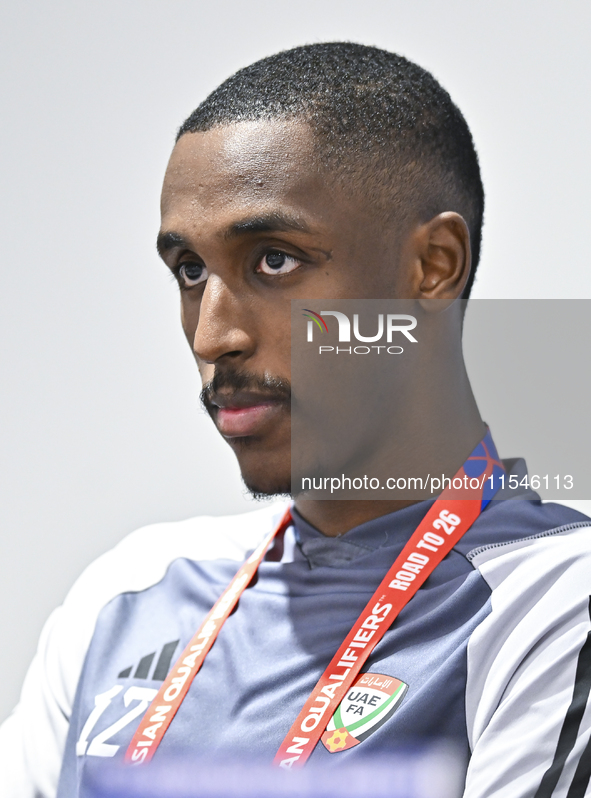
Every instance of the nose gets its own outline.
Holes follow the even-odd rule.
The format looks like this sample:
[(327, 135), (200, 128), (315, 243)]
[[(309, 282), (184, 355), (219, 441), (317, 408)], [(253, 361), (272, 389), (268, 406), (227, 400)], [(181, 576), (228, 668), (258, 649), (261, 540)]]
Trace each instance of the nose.
[(223, 359), (246, 359), (252, 355), (255, 347), (253, 336), (246, 330), (246, 312), (245, 301), (232, 292), (219, 276), (211, 275), (207, 280), (200, 304), (198, 321), (193, 340), (193, 351), (201, 362), (212, 364), (218, 363)]

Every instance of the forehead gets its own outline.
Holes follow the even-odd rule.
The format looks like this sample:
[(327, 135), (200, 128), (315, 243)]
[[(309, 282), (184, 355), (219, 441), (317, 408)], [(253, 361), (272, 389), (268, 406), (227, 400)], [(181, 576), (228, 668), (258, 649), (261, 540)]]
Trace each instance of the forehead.
[(165, 176), (162, 195), (162, 213), (164, 218), (197, 215), (210, 217), (223, 209), (225, 213), (240, 213), (245, 206), (266, 205), (269, 210), (276, 209), (278, 203), (285, 205), (303, 205), (317, 210), (326, 192), (326, 176), (322, 177), (318, 168), (311, 131), (305, 123), (298, 121), (275, 120), (237, 123), (202, 132), (183, 134), (174, 148)]

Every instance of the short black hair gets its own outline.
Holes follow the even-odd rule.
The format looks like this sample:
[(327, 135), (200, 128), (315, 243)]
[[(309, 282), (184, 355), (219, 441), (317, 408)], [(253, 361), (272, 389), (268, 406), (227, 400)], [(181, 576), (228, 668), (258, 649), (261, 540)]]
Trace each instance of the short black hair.
[(469, 296), (479, 258), (484, 208), (484, 194), (477, 155), (468, 125), (449, 95), (429, 72), (401, 56), (378, 48), (353, 43), (333, 42), (301, 46), (267, 57), (235, 73), (210, 94), (180, 127), (177, 139), (189, 132), (203, 132), (218, 126), (243, 121), (284, 118), (301, 118), (311, 126), (322, 162), (332, 171), (349, 178), (386, 214), (396, 212), (401, 219), (410, 212), (425, 221), (444, 210), (455, 210), (466, 219), (470, 232), (473, 268), (463, 297)]

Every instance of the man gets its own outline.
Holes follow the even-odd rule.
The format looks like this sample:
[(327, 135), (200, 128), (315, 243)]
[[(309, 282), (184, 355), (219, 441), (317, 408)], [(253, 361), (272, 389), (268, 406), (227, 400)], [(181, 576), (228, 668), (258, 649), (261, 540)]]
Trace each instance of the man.
[[(471, 798), (494, 796), (584, 796), (591, 771), (589, 691), (591, 686), (589, 519), (560, 505), (543, 504), (526, 487), (516, 494), (501, 487), (391, 624), (377, 589), (411, 537), (438, 504), (410, 499), (325, 501), (301, 494), (245, 590), (232, 581), (240, 565), (279, 524), (289, 501), (242, 516), (197, 519), (141, 529), (91, 565), (47, 623), (18, 708), (3, 727), (1, 752), (7, 796), (85, 796), (89, 781), (111, 758), (157, 756), (233, 753), (271, 762), (280, 748), (279, 765), (298, 765), (305, 743), (289, 731), (328, 664), (366, 606), (375, 607), (360, 641), (383, 633), (344, 702), (307, 724), (322, 733), (311, 760), (332, 768), (430, 736), (453, 738), (471, 754), (465, 795)], [(337, 43), (301, 47), (258, 62), (224, 82), (182, 125), (164, 180), (159, 252), (180, 284), (183, 326), (204, 381), (203, 401), (219, 431), (235, 451), (246, 484), (255, 495), (290, 493), (290, 312), (292, 299), (400, 299), (412, 301), (427, 332), (442, 318), (441, 334), (430, 333), (431, 358), (411, 379), (405, 417), (405, 446), (394, 440), (400, 475), (435, 462), (439, 473), (453, 477), (474, 450), (494, 468), (494, 448), (476, 406), (461, 358), (461, 302), (470, 293), (479, 253), (484, 200), (477, 158), (464, 118), (432, 76), (399, 56), (364, 46)], [(191, 672), (214, 628), (200, 625), (229, 584), (240, 601), (221, 627), (197, 675)], [(444, 537), (434, 536), (389, 585), (403, 595)], [(509, 474), (525, 475), (522, 460), (504, 463)], [(446, 512), (448, 534), (461, 519)], [(443, 350), (448, 368), (437, 368)]]

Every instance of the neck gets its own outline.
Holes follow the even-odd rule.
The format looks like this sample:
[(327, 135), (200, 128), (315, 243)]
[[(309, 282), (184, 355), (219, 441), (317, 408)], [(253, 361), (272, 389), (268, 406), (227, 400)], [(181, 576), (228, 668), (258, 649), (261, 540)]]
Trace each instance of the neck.
[[(396, 474), (410, 476), (422, 473), (440, 474), (453, 477), (485, 434), (486, 428), (480, 416), (462, 361), (461, 368), (456, 370), (452, 389), (449, 382), (446, 390), (434, 392), (423, 387), (422, 397), (438, 396), (440, 400), (434, 405), (427, 399), (424, 405), (417, 401), (412, 433), (407, 438), (414, 444), (406, 455), (403, 448), (396, 464)], [(359, 525), (416, 503), (416, 500), (349, 500), (299, 499), (295, 501), (296, 510), (312, 525), (327, 536), (338, 536)]]

